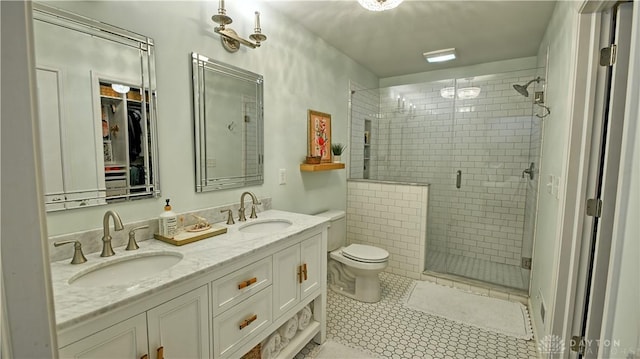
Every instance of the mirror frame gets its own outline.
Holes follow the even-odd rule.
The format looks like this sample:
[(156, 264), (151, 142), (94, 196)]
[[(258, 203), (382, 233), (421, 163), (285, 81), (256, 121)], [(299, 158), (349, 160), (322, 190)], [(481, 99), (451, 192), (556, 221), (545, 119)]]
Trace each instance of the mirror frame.
[[(192, 56), (193, 94), (194, 138), (196, 192), (202, 192), (244, 187), (264, 184), (264, 141), (263, 137), (264, 119), (263, 96), (263, 76), (237, 67), (214, 60), (194, 52)], [(207, 138), (205, 96), (207, 90), (204, 85), (205, 81), (205, 72), (209, 72), (238, 79), (238, 80), (256, 83), (256, 111), (258, 119), (257, 138), (257, 164), (258, 173), (254, 175), (222, 177), (207, 177), (206, 164), (206, 143)]]
[[(148, 151), (151, 158), (149, 162), (150, 167), (148, 175), (151, 180), (144, 193), (110, 197), (106, 196), (106, 182), (94, 191), (98, 193), (98, 198), (70, 199), (66, 198), (68, 191), (64, 191), (65, 199), (52, 203), (45, 201), (48, 212), (68, 209), (81, 208), (91, 206), (111, 204), (110, 200), (136, 200), (160, 197), (159, 162), (157, 123), (157, 94), (154, 41), (149, 37), (87, 17), (40, 3), (33, 3), (33, 10), (32, 15), (33, 21), (40, 21), (107, 40), (125, 46), (140, 50), (141, 64), (146, 60), (146, 70), (141, 73), (141, 86), (138, 86), (143, 94), (148, 93), (148, 102), (143, 95), (141, 101), (142, 105), (148, 104), (149, 138), (151, 142)], [(99, 93), (93, 93), (92, 97), (94, 102)], [(102, 150), (96, 149), (96, 155), (102, 155)], [(97, 87), (92, 82), (92, 88)], [(95, 81), (94, 74), (91, 81)], [(59, 206), (64, 203), (63, 208)]]

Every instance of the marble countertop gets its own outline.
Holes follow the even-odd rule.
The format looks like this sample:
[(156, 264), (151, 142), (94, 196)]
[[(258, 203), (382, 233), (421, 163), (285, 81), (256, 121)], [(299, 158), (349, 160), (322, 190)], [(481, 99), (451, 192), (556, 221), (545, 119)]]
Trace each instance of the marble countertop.
[[(101, 258), (99, 252), (86, 255), (88, 262), (74, 266), (67, 260), (51, 263), (51, 269), (57, 327), (61, 330), (100, 314), (127, 304), (148, 295), (208, 272), (252, 254), (303, 231), (328, 223), (327, 218), (276, 210), (269, 210), (258, 214), (259, 219), (249, 219), (245, 222), (237, 222), (233, 225), (219, 224), (228, 228), (227, 233), (181, 246), (176, 246), (153, 239), (140, 241), (138, 250), (125, 252), (124, 247), (115, 248), (116, 256)], [(83, 272), (89, 271), (96, 266), (103, 266), (112, 261), (130, 257), (145, 256), (152, 252), (159, 253), (166, 252), (179, 253), (184, 257), (177, 264), (150, 277), (122, 285), (86, 287), (67, 284), (70, 279)], [(261, 221), (266, 219), (283, 219), (291, 221), (293, 225), (270, 234), (239, 232), (239, 227), (249, 223)]]

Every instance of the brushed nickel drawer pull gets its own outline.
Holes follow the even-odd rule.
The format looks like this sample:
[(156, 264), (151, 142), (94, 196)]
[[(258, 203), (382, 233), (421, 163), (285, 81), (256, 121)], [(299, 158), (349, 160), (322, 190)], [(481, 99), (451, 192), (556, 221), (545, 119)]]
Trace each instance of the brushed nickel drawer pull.
[(257, 314), (254, 314), (254, 315), (240, 323), (239, 328), (241, 330), (243, 329), (249, 325), (256, 320), (257, 320)]
[(255, 277), (252, 278), (248, 280), (244, 281), (243, 281), (238, 284), (238, 288), (239, 290), (249, 286), (257, 282), (257, 278)]

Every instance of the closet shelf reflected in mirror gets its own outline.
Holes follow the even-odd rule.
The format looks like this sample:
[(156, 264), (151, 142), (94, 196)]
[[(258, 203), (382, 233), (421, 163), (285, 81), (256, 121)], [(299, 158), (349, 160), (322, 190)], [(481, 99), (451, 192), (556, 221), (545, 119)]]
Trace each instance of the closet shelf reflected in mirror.
[(149, 118), (149, 91), (144, 91), (144, 102), (143, 100), (142, 89), (116, 83), (100, 81), (101, 122), (105, 179), (107, 203), (121, 201), (131, 197), (149, 195), (148, 189), (152, 189), (151, 178), (149, 174), (150, 162), (147, 150), (151, 136)]

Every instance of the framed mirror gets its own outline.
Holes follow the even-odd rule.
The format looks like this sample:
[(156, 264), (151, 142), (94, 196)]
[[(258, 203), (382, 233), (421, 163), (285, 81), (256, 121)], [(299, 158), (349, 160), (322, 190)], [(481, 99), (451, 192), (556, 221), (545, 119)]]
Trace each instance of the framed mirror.
[(263, 173), (263, 76), (230, 65), (215, 61), (196, 53), (192, 53), (193, 95), (194, 109), (196, 188), (197, 192), (218, 190), (263, 184), (264, 180)]
[(91, 19), (34, 2), (33, 8), (36, 63), (39, 109), (39, 120), (45, 184), (45, 204), (47, 211), (52, 211), (106, 204), (111, 202), (155, 197), (159, 196), (156, 121), (156, 89), (153, 39)]

